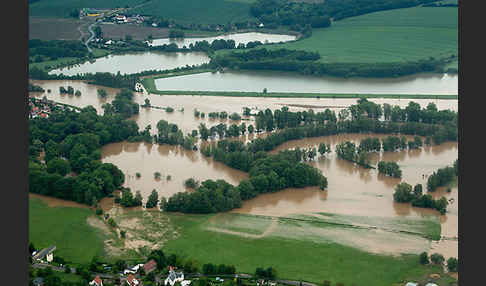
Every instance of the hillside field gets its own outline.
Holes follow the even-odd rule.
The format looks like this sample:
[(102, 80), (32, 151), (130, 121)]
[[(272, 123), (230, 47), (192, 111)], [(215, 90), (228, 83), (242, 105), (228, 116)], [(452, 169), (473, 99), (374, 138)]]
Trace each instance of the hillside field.
[(152, 15), (164, 17), (164, 18), (187, 23), (204, 24), (225, 24), (229, 22), (237, 22), (255, 19), (250, 14), (250, 5), (254, 0), (190, 0), (180, 1), (160, 0), (158, 1), (153, 1), (142, 7), (131, 10), (129, 11), (146, 15)]
[(104, 9), (123, 8), (127, 6), (132, 7), (138, 4), (146, 2), (148, 0), (40, 0), (29, 5), (29, 16), (52, 17), (68, 17), (69, 13), (74, 9), (89, 8)]
[[(349, 18), (334, 22), (330, 28), (313, 29), (312, 37), (289, 43), (269, 45), (268, 49), (276, 49), (283, 48), (318, 52), (321, 56), (320, 62), (335, 63), (365, 63), (414, 61), (431, 57), (440, 58), (458, 54), (458, 11), (456, 7), (440, 8), (415, 7), (377, 12)], [(226, 53), (230, 51), (226, 50), (217, 53)]]

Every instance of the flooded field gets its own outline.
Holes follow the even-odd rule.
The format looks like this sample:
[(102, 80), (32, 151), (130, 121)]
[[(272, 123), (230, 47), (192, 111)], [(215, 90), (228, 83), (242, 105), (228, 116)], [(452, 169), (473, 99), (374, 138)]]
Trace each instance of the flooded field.
[(160, 78), (155, 80), (156, 89), (166, 91), (174, 90), (191, 91), (231, 91), (262, 92), (265, 87), (269, 92), (311, 93), (380, 94), (434, 94), (438, 95), (447, 94), (458, 95), (458, 76), (445, 74), (424, 74), (394, 78), (355, 78), (315, 77), (282, 72), (252, 71), (205, 73), (166, 78)]
[[(372, 136), (382, 138), (386, 135), (349, 134), (292, 141), (279, 146), (274, 152), (295, 147), (306, 148), (316, 146), (322, 142), (331, 144), (332, 152), (324, 158), (318, 158), (310, 164), (320, 169), (328, 179), (329, 185), (327, 191), (321, 191), (317, 188), (289, 189), (276, 193), (262, 195), (252, 200), (244, 202), (243, 207), (232, 211), (236, 213), (286, 217), (298, 214), (329, 213), (359, 216), (396, 218), (400, 217), (417, 218), (428, 216), (440, 217), (442, 241), (429, 243), (432, 252), (439, 252), (448, 257), (453, 256), (457, 257), (458, 243), (456, 239), (458, 232), (458, 188), (454, 186), (449, 194), (442, 188), (431, 194), (436, 198), (443, 195), (450, 200), (447, 215), (440, 216), (437, 211), (412, 207), (408, 204), (394, 203), (392, 197), (395, 185), (402, 181), (414, 185), (421, 182), (425, 188), (428, 175), (439, 168), (451, 165), (458, 156), (458, 143), (451, 142), (415, 150), (374, 154), (370, 157), (373, 165), (380, 160), (395, 161), (400, 165), (403, 173), (403, 179), (394, 179), (378, 174), (377, 170), (365, 169), (338, 158), (334, 152), (336, 143), (348, 140), (357, 143), (364, 138)], [(207, 179), (223, 179), (235, 185), (242, 179), (247, 178), (247, 174), (230, 168), (203, 156), (198, 152), (190, 151), (174, 146), (122, 142), (105, 146), (102, 150), (102, 161), (115, 164), (123, 171), (126, 177), (125, 186), (131, 188), (133, 192), (140, 190), (145, 200), (153, 189), (157, 190), (160, 196), (168, 197), (180, 191), (188, 191), (183, 184), (186, 179), (193, 177), (200, 181)], [(152, 124), (152, 130), (155, 134), (157, 122), (162, 119), (178, 124), (184, 133), (188, 133), (203, 121), (208, 127), (223, 122), (230, 124), (234, 121), (226, 120), (196, 119), (192, 111), (196, 108), (203, 112), (221, 111), (242, 113), (243, 107), (249, 107), (255, 112), (269, 108), (273, 110), (286, 106), (292, 111), (312, 109), (319, 111), (328, 108), (338, 111), (342, 108), (356, 103), (356, 99), (247, 98), (185, 95), (177, 96), (166, 95), (162, 96), (136, 93), (135, 101), (142, 104), (146, 98), (150, 99), (152, 105), (163, 107), (171, 106), (175, 109), (173, 113), (168, 113), (164, 110), (140, 108), (140, 114), (132, 117), (142, 129), (148, 124)], [(87, 84), (81, 81), (31, 81), (45, 89), (46, 93), (31, 93), (31, 96), (40, 97), (46, 95), (48, 99), (81, 107), (92, 105), (101, 114), (101, 105), (112, 100), (118, 90)], [(424, 107), (430, 102), (434, 102), (440, 109), (451, 109), (457, 111), (458, 100), (412, 100)], [(59, 86), (69, 86), (83, 93), (80, 97), (59, 94)], [(375, 102), (397, 104), (404, 108), (411, 100), (397, 99), (370, 99)], [(412, 245), (404, 246), (416, 252), (424, 247), (423, 242), (414, 241)], [(97, 88), (103, 88), (109, 93), (106, 99), (99, 99), (96, 92)], [(113, 204), (113, 198), (107, 198), (101, 204), (104, 209), (109, 210)], [(369, 247), (373, 237), (364, 241), (355, 243)], [(160, 180), (155, 179), (153, 174), (158, 171), (162, 174)], [(264, 133), (240, 139), (251, 139)], [(136, 178), (137, 171), (141, 174), (141, 178)], [(391, 251), (394, 246), (390, 246), (386, 251)], [(373, 252), (379, 250), (375, 244)], [(171, 179), (167, 181), (167, 175), (171, 175)]]
[[(140, 108), (140, 114), (133, 117), (141, 129), (148, 125), (152, 124), (152, 132), (156, 132), (156, 125), (159, 120), (163, 119), (176, 124), (186, 133), (196, 129), (200, 123), (204, 123), (209, 127), (221, 123), (232, 124), (231, 119), (224, 120), (194, 117), (194, 108), (204, 113), (225, 111), (229, 114), (235, 112), (242, 114), (244, 106), (251, 108), (253, 113), (270, 108), (271, 110), (280, 109), (284, 106), (288, 106), (290, 111), (302, 111), (312, 109), (316, 112), (323, 111), (326, 107), (337, 112), (341, 109), (356, 103), (358, 99), (334, 98), (275, 98), (237, 97), (178, 95), (160, 95), (136, 93), (134, 99), (138, 104), (144, 104), (144, 99), (149, 99), (153, 106), (174, 108), (174, 113), (169, 113), (160, 109)], [(33, 83), (47, 90), (43, 93), (31, 93), (31, 96), (41, 97), (45, 95), (48, 99), (82, 108), (91, 104), (102, 115), (102, 105), (113, 100), (119, 89), (110, 88), (88, 84), (82, 81), (52, 81), (32, 80)], [(431, 102), (436, 103), (438, 110), (447, 109), (457, 111), (458, 105), (458, 100), (425, 99), (385, 99), (375, 98), (369, 100), (380, 104), (387, 103), (405, 108), (411, 100), (424, 107)], [(59, 86), (71, 86), (76, 90), (80, 90), (83, 94), (79, 97), (59, 93)], [(107, 90), (108, 95), (104, 100), (96, 95), (99, 88)], [(253, 117), (245, 123), (253, 122)], [(51, 93), (46, 92), (51, 88)], [(179, 111), (183, 108), (183, 112)]]
[(135, 53), (129, 53), (118, 55), (110, 55), (96, 59), (91, 62), (87, 62), (80, 64), (50, 71), (49, 74), (56, 74), (73, 75), (87, 73), (105, 72), (127, 74), (136, 73), (148, 70), (160, 70), (173, 69), (179, 67), (184, 67), (187, 65), (198, 65), (209, 62), (209, 59), (206, 54), (197, 52), (185, 53), (142, 52), (137, 52)]
[(200, 37), (194, 38), (172, 39), (166, 38), (153, 40), (149, 45), (156, 46), (173, 43), (177, 44), (180, 49), (184, 46), (189, 47), (190, 44), (194, 44), (199, 41), (207, 41), (211, 43), (215, 40), (221, 40), (219, 39), (230, 40), (235, 40), (235, 46), (237, 46), (241, 43), (246, 44), (253, 41), (259, 41), (263, 43), (275, 43), (291, 41), (296, 40), (296, 36), (292, 35), (274, 34), (263, 33), (255, 32), (249, 32), (247, 33), (242, 33), (230, 34), (213, 37)]
[[(215, 162), (210, 158), (206, 158), (199, 152), (185, 150), (179, 146), (160, 145), (154, 144), (122, 142), (107, 145), (102, 148), (102, 163), (114, 163), (125, 175), (125, 182), (124, 186), (130, 188), (134, 194), (139, 189), (145, 200), (155, 188), (160, 196), (169, 197), (178, 192), (188, 191), (183, 184), (185, 180), (192, 177), (199, 181), (203, 181), (207, 179), (223, 179), (232, 184), (238, 184), (239, 181), (247, 177), (246, 173), (226, 167), (223, 163)], [(160, 179), (155, 179), (154, 172), (159, 172), (161, 175)], [(141, 177), (136, 177), (136, 172), (140, 173)], [(166, 179), (168, 175), (171, 179)]]

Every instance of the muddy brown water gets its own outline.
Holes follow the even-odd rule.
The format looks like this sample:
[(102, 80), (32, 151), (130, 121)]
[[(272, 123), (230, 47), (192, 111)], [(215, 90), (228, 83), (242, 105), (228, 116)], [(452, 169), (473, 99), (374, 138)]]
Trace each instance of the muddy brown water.
[[(264, 194), (252, 200), (244, 202), (243, 207), (232, 212), (278, 216), (284, 216), (296, 213), (325, 212), (366, 216), (408, 216), (439, 215), (437, 211), (412, 207), (408, 204), (393, 203), (394, 188), (401, 180), (411, 184), (422, 183), (425, 189), (427, 178), (423, 178), (422, 174), (430, 174), (434, 171), (447, 165), (451, 165), (458, 156), (457, 143), (451, 142), (415, 150), (375, 154), (371, 156), (372, 163), (376, 164), (380, 160), (395, 161), (402, 167), (403, 179), (394, 179), (378, 174), (376, 170), (371, 170), (358, 167), (346, 161), (336, 158), (334, 151), (337, 143), (347, 140), (357, 142), (366, 137), (375, 137), (382, 138), (387, 135), (370, 135), (349, 134), (307, 139), (287, 142), (274, 151), (297, 147), (307, 148), (323, 142), (331, 144), (332, 153), (309, 164), (319, 168), (328, 179), (329, 185), (327, 191), (321, 191), (316, 188), (290, 189), (271, 194)], [(186, 191), (182, 181), (192, 176), (199, 180), (210, 179), (223, 179), (235, 185), (247, 175), (203, 156), (198, 152), (186, 151), (179, 147), (138, 143), (121, 142), (105, 146), (102, 150), (102, 161), (116, 164), (126, 175), (126, 185), (134, 191), (140, 190), (145, 200), (154, 188), (162, 195), (166, 197), (180, 191)], [(194, 107), (206, 113), (214, 111), (242, 112), (243, 107), (250, 107), (255, 112), (269, 108), (273, 110), (279, 109), (284, 105), (300, 105), (289, 107), (291, 111), (306, 110), (308, 106), (314, 106), (314, 111), (322, 111), (317, 106), (348, 106), (356, 103), (356, 99), (270, 98), (247, 98), (231, 97), (151, 95), (136, 93), (135, 100), (142, 105), (145, 98), (149, 98), (152, 105), (164, 107), (171, 106), (176, 110), (169, 114), (165, 110), (140, 108), (140, 114), (133, 117), (141, 129), (151, 123), (153, 134), (156, 130), (156, 123), (161, 119), (178, 124), (185, 134), (196, 128), (201, 122), (205, 122), (208, 127), (222, 122), (233, 123), (229, 120), (196, 119), (193, 114)], [(90, 85), (82, 81), (31, 81), (45, 89), (45, 93), (30, 93), (31, 96), (41, 97), (45, 95), (49, 99), (81, 107), (92, 105), (101, 114), (101, 105), (112, 100), (118, 89)], [(445, 196), (455, 200), (448, 207), (447, 215), (441, 216), (442, 236), (457, 237), (458, 229), (458, 188), (454, 186), (449, 194), (442, 188), (431, 194), (435, 197)], [(432, 251), (440, 252), (445, 256), (457, 256), (458, 244), (456, 240), (443, 240), (432, 244)], [(457, 110), (458, 100), (433, 100), (412, 100), (425, 107), (428, 102), (433, 102), (441, 109)], [(82, 97), (59, 95), (60, 85), (65, 86), (70, 85), (82, 92)], [(398, 104), (404, 108), (410, 100), (399, 99), (370, 99), (378, 103)], [(96, 91), (99, 87), (108, 91), (107, 99), (98, 98)], [(159, 171), (162, 175), (160, 182), (154, 179), (154, 171)], [(106, 210), (112, 205), (112, 200), (106, 203)], [(141, 173), (140, 180), (135, 177), (136, 171)], [(172, 175), (172, 181), (165, 180), (168, 174)], [(263, 134), (243, 138), (250, 139)], [(177, 111), (184, 107), (184, 112)], [(47, 89), (51, 89), (51, 93), (47, 93)], [(336, 112), (341, 108), (335, 108)]]
[[(429, 193), (436, 199), (444, 196), (448, 199), (455, 199), (449, 205), (446, 215), (441, 215), (435, 210), (413, 207), (408, 203), (395, 203), (393, 199), (394, 187), (401, 182), (407, 182), (413, 186), (418, 183), (422, 183), (425, 193), (427, 178), (422, 174), (429, 175), (438, 169), (452, 164), (458, 155), (458, 146), (456, 142), (449, 142), (416, 150), (376, 153), (371, 156), (371, 164), (376, 166), (377, 162), (381, 160), (397, 162), (402, 170), (402, 179), (397, 179), (379, 174), (377, 170), (361, 168), (337, 157), (334, 151), (337, 143), (345, 141), (351, 141), (357, 143), (367, 137), (385, 138), (387, 135), (347, 134), (343, 135), (322, 137), (291, 141), (283, 144), (271, 152), (298, 147), (303, 148), (317, 147), (318, 143), (329, 143), (333, 152), (326, 156), (316, 159), (309, 164), (321, 170), (328, 179), (328, 188), (324, 192), (315, 187), (300, 189), (287, 189), (280, 192), (261, 195), (254, 199), (244, 202), (242, 208), (231, 211), (237, 213), (275, 216), (288, 216), (294, 214), (308, 214), (318, 212), (323, 212), (361, 216), (395, 217), (400, 216), (410, 216), (415, 217), (435, 215), (440, 216), (441, 226), (441, 236), (453, 238), (458, 236), (458, 187), (453, 187), (451, 192), (447, 193), (445, 188), (440, 188), (436, 191)], [(432, 251), (441, 253), (447, 258), (451, 256), (457, 257), (458, 249), (458, 241), (453, 239), (432, 243)]]
[[(125, 182), (124, 186), (131, 188), (132, 192), (140, 190), (145, 201), (153, 189), (156, 189), (160, 196), (169, 197), (178, 192), (188, 191), (183, 184), (185, 180), (192, 177), (199, 181), (203, 181), (207, 179), (223, 179), (232, 184), (238, 184), (239, 181), (247, 177), (246, 173), (232, 169), (219, 162), (215, 162), (210, 158), (206, 158), (199, 152), (185, 150), (179, 146), (160, 145), (154, 144), (122, 142), (107, 145), (102, 148), (102, 162), (107, 163), (112, 163), (122, 170), (125, 175)], [(161, 172), (161, 179), (155, 179), (154, 172)], [(136, 172), (140, 173), (141, 177), (136, 177)], [(171, 175), (171, 179), (167, 180), (167, 175)]]
[[(307, 98), (270, 98), (203, 96), (183, 95), (162, 95), (135, 93), (135, 101), (140, 104), (144, 104), (144, 99), (149, 99), (152, 105), (164, 108), (169, 106), (175, 109), (173, 113), (167, 113), (164, 109), (140, 108), (140, 114), (132, 117), (142, 129), (150, 124), (152, 128), (152, 133), (155, 134), (157, 121), (163, 119), (176, 124), (186, 133), (190, 133), (193, 129), (197, 129), (200, 123), (205, 123), (208, 127), (222, 123), (230, 124), (234, 123), (241, 124), (242, 121), (235, 122), (230, 120), (209, 119), (207, 115), (210, 112), (218, 112), (225, 111), (230, 114), (234, 112), (242, 114), (244, 107), (252, 108), (252, 114), (268, 108), (272, 110), (280, 109), (284, 106), (288, 106), (290, 111), (302, 111), (312, 109), (316, 112), (323, 111), (326, 107), (338, 113), (342, 108), (356, 103), (358, 99), (348, 98), (325, 99)], [(31, 82), (45, 89), (45, 93), (31, 92), (30, 95), (39, 98), (43, 96), (55, 101), (79, 107), (93, 106), (99, 114), (103, 113), (102, 104), (112, 102), (119, 89), (87, 84), (83, 81), (61, 80), (51, 81), (33, 80)], [(432, 102), (436, 104), (439, 110), (446, 109), (457, 111), (458, 100), (422, 99), (414, 99), (413, 101), (418, 103), (423, 107)], [(411, 100), (407, 99), (377, 99), (369, 99), (380, 104), (387, 103), (405, 108)], [(59, 93), (59, 86), (71, 86), (76, 90), (80, 90), (83, 95), (79, 97)], [(106, 89), (108, 96), (103, 99), (97, 96), (97, 89)], [(206, 118), (194, 118), (194, 108), (206, 114)], [(247, 121), (243, 121), (248, 125), (254, 123), (253, 116)], [(51, 93), (46, 92), (51, 88)]]

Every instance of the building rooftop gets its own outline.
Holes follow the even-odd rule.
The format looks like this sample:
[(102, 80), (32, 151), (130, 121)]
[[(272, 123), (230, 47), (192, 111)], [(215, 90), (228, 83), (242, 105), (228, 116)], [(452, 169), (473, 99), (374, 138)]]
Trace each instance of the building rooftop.
[(56, 248), (56, 246), (50, 246), (49, 248), (45, 248), (43, 249), (38, 253), (34, 256), (34, 259), (42, 259), (49, 254), (53, 252)]

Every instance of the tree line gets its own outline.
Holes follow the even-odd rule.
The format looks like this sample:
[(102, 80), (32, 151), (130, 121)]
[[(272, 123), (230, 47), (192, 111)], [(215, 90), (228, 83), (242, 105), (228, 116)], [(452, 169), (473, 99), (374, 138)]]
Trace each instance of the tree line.
[(433, 192), (431, 191), (435, 191), (438, 187), (444, 186), (451, 182), (452, 181), (458, 176), (457, 161), (457, 159), (454, 163), (453, 167), (448, 166), (443, 168), (438, 169), (438, 170), (428, 177), (427, 184), (427, 190)]
[(69, 57), (82, 58), (86, 57), (90, 54), (87, 49), (80, 41), (74, 40), (51, 40), (29, 39), (29, 58), (33, 58), (33, 62), (39, 62), (47, 60), (55, 60), (59, 58), (65, 57)]
[[(261, 70), (284, 71), (295, 72), (306, 75), (312, 75), (317, 76), (328, 75), (340, 77), (354, 77), (358, 76), (363, 77), (396, 77), (423, 72), (442, 72), (443, 67), (446, 63), (446, 59), (436, 59), (432, 57), (416, 61), (398, 62), (368, 63), (324, 63), (316, 61), (314, 56), (304, 60), (291, 57), (290, 55), (300, 53), (298, 52), (311, 53), (302, 51), (283, 49), (288, 51), (284, 56), (276, 56), (276, 51), (266, 51), (266, 48), (259, 48), (246, 51), (240, 51), (217, 55), (213, 56), (210, 61), (210, 66), (214, 68), (224, 68), (248, 70)], [(262, 54), (268, 54), (264, 57), (253, 57), (257, 50)]]
[[(120, 142), (140, 135), (135, 121), (127, 120), (127, 114), (123, 113), (123, 109), (117, 109), (100, 116), (91, 105), (78, 111), (74, 111), (67, 108), (54, 108), (48, 118), (35, 118), (29, 120), (29, 191), (35, 193), (51, 196), (86, 204), (93, 205), (103, 197), (110, 195), (113, 191), (120, 188), (124, 181), (124, 174), (114, 165), (110, 163), (101, 163), (101, 147), (112, 142)], [(43, 162), (40, 158), (42, 150), (44, 154)], [(125, 94), (130, 91), (123, 91)]]
[(180, 192), (170, 197), (163, 205), (163, 211), (191, 213), (210, 213), (226, 211), (236, 208), (241, 207), (242, 201), (256, 197), (259, 193), (274, 192), (290, 187), (301, 188), (308, 186), (318, 186), (322, 189), (327, 188), (327, 178), (317, 169), (301, 162), (303, 154), (295, 150), (287, 150), (271, 155), (265, 152), (252, 153), (247, 150), (242, 142), (221, 140), (215, 145), (209, 145), (200, 149), (203, 154), (212, 156), (214, 160), (222, 162), (229, 166), (249, 173), (249, 179), (242, 180), (236, 187), (222, 180), (206, 180), (192, 193)]
[(250, 14), (265, 23), (265, 27), (271, 28), (275, 28), (279, 26), (289, 26), (292, 30), (296, 30), (300, 27), (309, 25), (313, 28), (319, 28), (331, 26), (331, 17), (334, 21), (354, 16), (385, 10), (411, 7), (426, 3), (434, 2), (436, 0), (420, 0), (416, 1), (412, 0), (352, 0), (348, 1), (330, 0), (319, 2), (272, 0), (258, 0), (253, 2), (250, 8)]
[(412, 206), (426, 208), (430, 208), (438, 210), (441, 214), (445, 214), (448, 204), (447, 198), (443, 197), (435, 201), (430, 194), (423, 194), (422, 185), (418, 184), (413, 187), (408, 183), (402, 182), (396, 186), (393, 196), (395, 202), (404, 203), (412, 202)]

